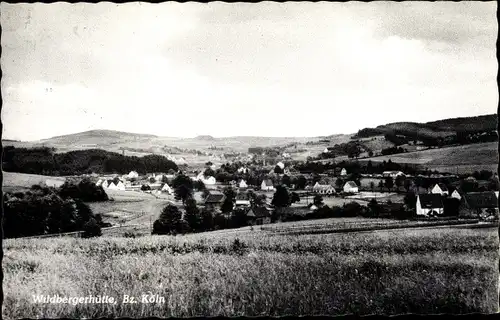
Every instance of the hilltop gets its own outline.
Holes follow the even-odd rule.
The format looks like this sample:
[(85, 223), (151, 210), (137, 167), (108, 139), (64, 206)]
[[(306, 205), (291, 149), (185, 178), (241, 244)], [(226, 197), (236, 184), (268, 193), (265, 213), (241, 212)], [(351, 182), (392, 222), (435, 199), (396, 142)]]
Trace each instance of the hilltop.
[(419, 137), (428, 137), (433, 138), (444, 137), (459, 133), (473, 133), (497, 130), (497, 114), (490, 114), (473, 117), (463, 117), (447, 119), (423, 123), (409, 122), (399, 122), (382, 125), (372, 128), (366, 128), (359, 130), (357, 134), (352, 137), (355, 138), (364, 138), (387, 134), (395, 134), (404, 135), (412, 138)]

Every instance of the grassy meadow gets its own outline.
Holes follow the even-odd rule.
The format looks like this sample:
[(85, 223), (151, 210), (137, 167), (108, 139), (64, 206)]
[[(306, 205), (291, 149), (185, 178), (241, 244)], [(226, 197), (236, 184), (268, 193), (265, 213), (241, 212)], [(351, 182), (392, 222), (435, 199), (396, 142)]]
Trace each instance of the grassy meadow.
[(391, 160), (393, 162), (400, 163), (419, 164), (431, 167), (432, 166), (458, 166), (462, 167), (466, 165), (470, 166), (481, 165), (498, 165), (498, 142), (488, 142), (486, 143), (479, 143), (460, 146), (446, 147), (399, 154), (373, 157), (365, 160), (371, 160), (375, 162), (379, 162)]
[[(54, 239), (13, 239), (4, 241), (4, 295), (3, 317), (7, 319), (26, 317), (32, 318), (133, 317), (156, 316), (160, 317), (217, 316), (373, 314), (428, 313), (490, 313), (498, 311), (498, 242), (497, 229), (440, 228), (434, 229), (342, 234), (287, 236), (247, 229), (240, 232), (211, 232), (181, 236), (147, 236), (133, 239), (113, 237), (89, 239), (58, 238)], [(108, 295), (119, 299), (117, 304), (35, 304), (32, 297), (37, 294), (69, 296)], [(143, 293), (159, 294), (167, 299), (165, 304), (122, 304), (121, 299), (124, 294), (140, 297)]]

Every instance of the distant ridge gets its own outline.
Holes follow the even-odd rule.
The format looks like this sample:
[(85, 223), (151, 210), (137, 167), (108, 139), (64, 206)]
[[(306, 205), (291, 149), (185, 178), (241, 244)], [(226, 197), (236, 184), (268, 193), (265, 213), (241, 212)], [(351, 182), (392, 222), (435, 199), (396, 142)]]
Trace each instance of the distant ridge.
[(110, 137), (116, 137), (116, 138), (136, 136), (139, 137), (156, 138), (157, 136), (149, 134), (142, 134), (120, 131), (109, 130), (103, 129), (98, 129), (94, 130), (91, 130), (72, 134), (56, 136), (39, 140), (42, 141), (46, 141), (56, 139), (62, 139), (60, 138), (66, 139), (73, 136), (76, 137), (82, 136), (97, 137), (101, 136)]

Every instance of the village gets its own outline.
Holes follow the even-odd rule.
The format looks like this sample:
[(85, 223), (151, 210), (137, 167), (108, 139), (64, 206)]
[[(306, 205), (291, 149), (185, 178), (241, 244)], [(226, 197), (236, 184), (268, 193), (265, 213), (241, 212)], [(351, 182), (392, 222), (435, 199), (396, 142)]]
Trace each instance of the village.
[[(183, 208), (184, 200), (176, 196), (175, 181), (179, 174), (190, 178), (194, 186), (192, 196), (199, 208), (204, 208), (211, 211), (213, 215), (222, 215), (229, 218), (234, 210), (245, 212), (249, 224), (266, 224), (284, 220), (279, 218), (272, 218), (274, 213), (299, 216), (303, 219), (324, 207), (342, 207), (352, 202), (367, 205), (375, 203), (388, 212), (387, 217), (395, 218), (394, 212), (404, 213), (399, 218), (424, 219), (438, 219), (442, 217), (471, 217), (489, 220), (498, 218), (498, 177), (495, 172), (482, 180), (471, 176), (461, 176), (435, 173), (412, 175), (399, 170), (383, 171), (379, 173), (360, 173), (361, 170), (348, 172), (347, 168), (338, 166), (323, 173), (309, 173), (300, 171), (297, 164), (287, 160), (286, 153), (276, 164), (266, 165), (265, 161), (258, 164), (254, 161), (229, 163), (218, 166), (208, 161), (203, 168), (181, 170), (140, 175), (135, 171), (122, 175), (111, 175), (95, 177), (97, 186), (101, 186), (105, 190), (125, 193), (136, 192), (150, 194), (160, 199), (165, 199), (179, 208)], [(286, 203), (275, 203), (276, 191), (281, 188), (286, 191)], [(223, 178), (217, 181), (216, 176)]]

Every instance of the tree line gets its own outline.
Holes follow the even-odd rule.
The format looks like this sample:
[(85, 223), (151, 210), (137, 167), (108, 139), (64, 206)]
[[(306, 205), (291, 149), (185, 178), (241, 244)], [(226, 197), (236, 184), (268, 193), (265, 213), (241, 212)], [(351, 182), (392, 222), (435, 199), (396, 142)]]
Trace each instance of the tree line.
[(4, 150), (2, 162), (4, 171), (57, 176), (89, 174), (92, 173), (111, 173), (124, 174), (133, 170), (145, 175), (148, 172), (166, 172), (171, 169), (177, 171), (178, 169), (177, 165), (172, 161), (163, 156), (157, 155), (147, 155), (142, 157), (132, 156), (125, 156), (120, 154), (99, 149), (80, 150), (63, 153), (56, 153), (54, 148), (43, 147), (41, 148), (16, 148), (12, 146), (6, 146)]
[(4, 211), (3, 222), (4, 238), (10, 238), (32, 236), (78, 231), (84, 231), (84, 237), (97, 236), (101, 234), (100, 228), (110, 225), (103, 222), (100, 215), (94, 215), (89, 206), (85, 202), (109, 200), (102, 187), (98, 187), (89, 180), (85, 179), (76, 184), (67, 182), (59, 188), (54, 188), (37, 185), (33, 185), (28, 191), (20, 192), (6, 192), (3, 196)]

